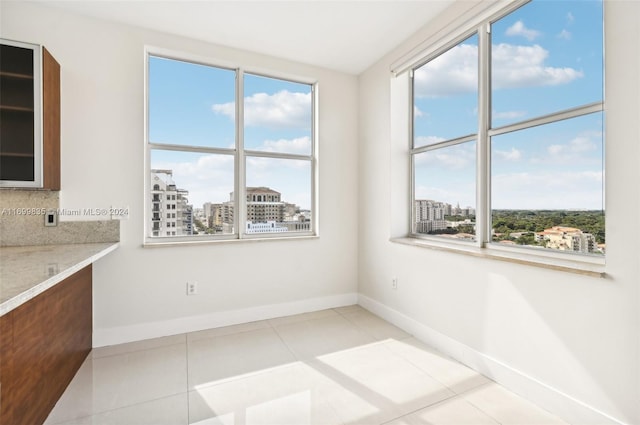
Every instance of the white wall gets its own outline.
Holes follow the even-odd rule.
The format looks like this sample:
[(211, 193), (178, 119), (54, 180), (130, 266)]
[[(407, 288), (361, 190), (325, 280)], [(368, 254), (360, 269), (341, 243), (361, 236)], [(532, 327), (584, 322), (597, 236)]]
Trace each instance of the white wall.
[[(356, 221), (357, 149), (357, 79), (353, 76), (169, 35), (105, 22), (68, 13), (58, 9), (26, 2), (2, 1), (0, 26), (2, 37), (45, 45), (61, 64), (62, 118), (62, 175), (61, 208), (130, 207), (130, 218), (121, 223), (121, 247), (94, 266), (94, 345), (101, 345), (321, 308), (354, 303), (357, 289), (357, 225)], [(143, 230), (143, 127), (143, 49), (145, 44), (298, 76), (317, 79), (319, 87), (320, 238), (307, 240), (230, 243), (170, 248), (142, 248)], [(199, 295), (186, 297), (186, 280), (199, 281)]]
[[(606, 1), (606, 161), (607, 277), (603, 279), (392, 243), (388, 240), (398, 227), (406, 224), (406, 209), (396, 206), (397, 193), (407, 186), (407, 174), (396, 172), (406, 166), (406, 157), (397, 157), (398, 144), (406, 146), (406, 140), (398, 140), (389, 130), (399, 123), (390, 123), (390, 64), (469, 8), (472, 2), (459, 2), (360, 76), (359, 128), (360, 134), (359, 200), (361, 208), (359, 227), (359, 290), (363, 304), (422, 335), (443, 350), (470, 364), (575, 423), (602, 422), (609, 416), (623, 422), (640, 423), (639, 391), (640, 285), (640, 229), (638, 225), (640, 166), (639, 122), (640, 114), (640, 36), (640, 2)], [(399, 277), (398, 290), (391, 289), (391, 276)]]

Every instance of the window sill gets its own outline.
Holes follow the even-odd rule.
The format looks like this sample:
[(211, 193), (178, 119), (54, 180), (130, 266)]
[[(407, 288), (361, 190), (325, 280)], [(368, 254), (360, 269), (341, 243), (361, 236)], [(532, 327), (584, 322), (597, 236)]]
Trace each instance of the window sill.
[(303, 235), (276, 237), (246, 237), (241, 239), (237, 238), (229, 239), (216, 239), (196, 240), (192, 239), (186, 240), (172, 240), (172, 238), (162, 238), (161, 240), (153, 241), (147, 240), (142, 244), (143, 248), (160, 248), (167, 247), (190, 246), (197, 246), (223, 244), (230, 244), (250, 242), (290, 241), (292, 240), (296, 241), (305, 240), (319, 239), (319, 236), (314, 234), (306, 234), (308, 235)]
[(536, 255), (529, 252), (516, 252), (513, 250), (507, 250), (495, 248), (481, 248), (474, 246), (467, 246), (459, 244), (449, 244), (441, 242), (410, 237), (402, 237), (398, 238), (391, 238), (390, 241), (394, 243), (448, 252), (476, 257), (513, 263), (553, 270), (600, 278), (606, 277), (604, 258), (578, 258), (574, 259), (560, 258), (552, 258), (548, 256)]

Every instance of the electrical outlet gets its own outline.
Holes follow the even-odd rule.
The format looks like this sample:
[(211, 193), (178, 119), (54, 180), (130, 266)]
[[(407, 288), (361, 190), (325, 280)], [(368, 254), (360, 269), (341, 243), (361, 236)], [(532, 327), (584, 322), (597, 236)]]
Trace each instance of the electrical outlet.
[(393, 277), (392, 280), (392, 289), (397, 290), (398, 286), (398, 279), (397, 277)]
[(47, 210), (45, 213), (44, 227), (52, 227), (57, 226), (57, 214), (56, 210)]
[(187, 282), (187, 286), (186, 291), (187, 295), (196, 295), (198, 292), (198, 283), (194, 281), (192, 282)]

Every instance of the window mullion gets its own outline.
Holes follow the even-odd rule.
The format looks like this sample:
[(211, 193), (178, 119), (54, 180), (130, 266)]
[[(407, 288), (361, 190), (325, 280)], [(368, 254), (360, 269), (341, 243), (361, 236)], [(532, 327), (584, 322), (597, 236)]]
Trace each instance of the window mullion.
[(237, 227), (238, 238), (242, 239), (245, 235), (246, 223), (246, 158), (244, 150), (244, 73), (242, 69), (236, 69), (236, 127), (235, 190), (234, 209), (237, 213), (234, 218), (234, 222)]
[(477, 157), (476, 212), (476, 242), (478, 246), (483, 247), (490, 241), (491, 233), (490, 176), (490, 152), (488, 132), (490, 120), (491, 105), (490, 96), (490, 52), (491, 48), (490, 23), (483, 23), (478, 32), (478, 59), (479, 65), (478, 86), (478, 126)]
[(415, 148), (414, 144), (415, 136), (415, 111), (414, 107), (415, 103), (415, 81), (414, 77), (415, 73), (412, 68), (409, 72), (409, 94), (408, 98), (409, 102), (408, 107), (410, 112), (409, 117), (409, 128), (408, 132), (409, 136), (408, 145), (409, 153), (409, 180), (410, 184), (409, 193), (409, 210), (408, 212), (409, 220), (408, 233), (412, 234), (416, 233), (415, 192)]
[(317, 119), (317, 103), (316, 105), (317, 87), (314, 83), (311, 87), (311, 112), (312, 116), (311, 125), (311, 137), (312, 141), (311, 150), (311, 159), (310, 157), (311, 165), (311, 208), (312, 214), (311, 231), (316, 234), (318, 234), (319, 223), (317, 210), (319, 212), (318, 203), (318, 188), (319, 180), (318, 176), (317, 151), (317, 129), (316, 125)]

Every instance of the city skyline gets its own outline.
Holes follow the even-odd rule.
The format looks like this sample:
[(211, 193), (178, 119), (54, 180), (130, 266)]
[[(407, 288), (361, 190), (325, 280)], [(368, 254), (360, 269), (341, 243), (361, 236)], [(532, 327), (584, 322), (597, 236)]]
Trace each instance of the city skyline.
[[(150, 190), (151, 197), (148, 227), (149, 237), (166, 237), (221, 234), (233, 234), (238, 232), (238, 225), (235, 192), (230, 193), (224, 202), (207, 202), (196, 208), (189, 200), (189, 191), (180, 186), (173, 178), (173, 169), (151, 169)], [(246, 198), (244, 202), (246, 215), (244, 219), (245, 233), (306, 232), (311, 230), (312, 212), (282, 199), (281, 193), (268, 187), (245, 187)]]

